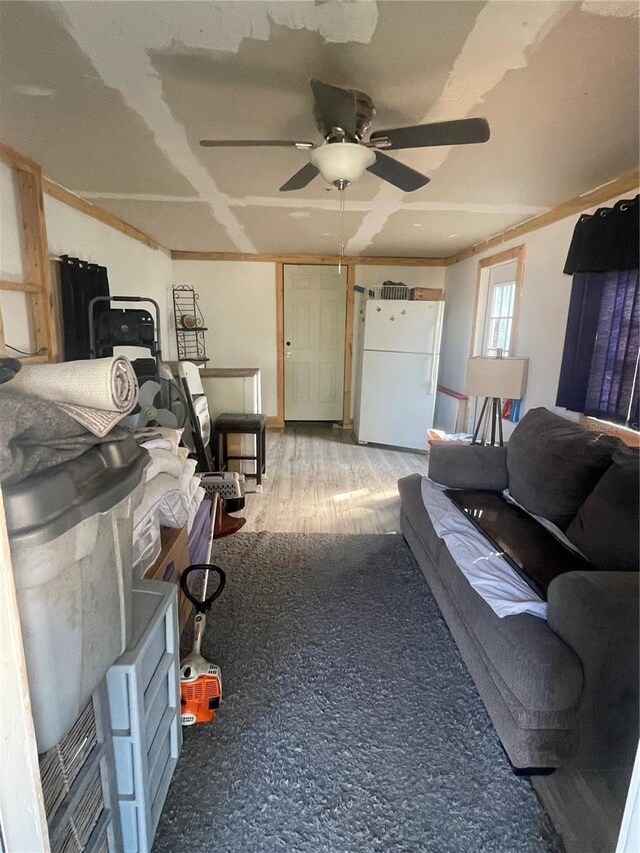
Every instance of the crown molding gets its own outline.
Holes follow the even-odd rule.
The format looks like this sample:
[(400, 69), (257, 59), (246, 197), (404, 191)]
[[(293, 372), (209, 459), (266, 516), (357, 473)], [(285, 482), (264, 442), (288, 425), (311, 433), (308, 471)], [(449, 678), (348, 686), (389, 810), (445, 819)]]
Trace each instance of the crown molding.
[(152, 249), (157, 250), (163, 248), (158, 242), (145, 233), (120, 218), (114, 214), (100, 207), (47, 178), (43, 176), (43, 191), (48, 195), (90, 217), (95, 219), (135, 240), (140, 242)]
[(637, 167), (623, 173), (611, 181), (565, 202), (544, 213), (526, 220), (466, 249), (446, 259), (446, 264), (451, 265), (484, 252), (511, 240), (552, 224), (565, 218), (593, 207), (640, 186), (640, 171)]
[(348, 256), (294, 253), (292, 254), (262, 253), (206, 252), (175, 250), (171, 250), (171, 257), (174, 260), (207, 261), (239, 261), (295, 264), (334, 265), (341, 264), (346, 266), (369, 265), (442, 267), (448, 263), (446, 258), (370, 256)]

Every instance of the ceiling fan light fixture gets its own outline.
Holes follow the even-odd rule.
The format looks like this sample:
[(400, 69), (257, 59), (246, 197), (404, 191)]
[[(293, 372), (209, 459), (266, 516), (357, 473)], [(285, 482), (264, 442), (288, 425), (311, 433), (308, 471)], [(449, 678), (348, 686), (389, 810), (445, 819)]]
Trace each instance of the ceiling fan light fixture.
[(320, 172), (325, 181), (342, 189), (361, 178), (365, 170), (375, 162), (376, 156), (374, 152), (360, 144), (342, 142), (338, 143), (328, 143), (314, 150), (311, 155), (311, 162)]

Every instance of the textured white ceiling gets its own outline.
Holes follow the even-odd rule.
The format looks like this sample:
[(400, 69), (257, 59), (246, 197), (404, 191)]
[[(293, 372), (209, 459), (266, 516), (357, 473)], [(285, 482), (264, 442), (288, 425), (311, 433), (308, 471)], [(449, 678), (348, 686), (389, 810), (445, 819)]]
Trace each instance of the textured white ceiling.
[(374, 129), (481, 115), (488, 117), (493, 133), (485, 145), (400, 151), (390, 155), (431, 177), (429, 185), (408, 195), (368, 174), (346, 192), (345, 235), (349, 254), (445, 256), (615, 177), (638, 164), (638, 4), (634, 2), (574, 2), (542, 0), (508, 2), (328, 0), (324, 2), (234, 2), (4, 2), (0, 2), (0, 139), (39, 162), (48, 177), (110, 209), (172, 249), (253, 252), (333, 252), (337, 249), (338, 195), (318, 178), (302, 191), (283, 194), (277, 188), (306, 162), (307, 152), (290, 149), (202, 149), (199, 138), (280, 138), (320, 140), (313, 118), (309, 77), (368, 92), (377, 106)]

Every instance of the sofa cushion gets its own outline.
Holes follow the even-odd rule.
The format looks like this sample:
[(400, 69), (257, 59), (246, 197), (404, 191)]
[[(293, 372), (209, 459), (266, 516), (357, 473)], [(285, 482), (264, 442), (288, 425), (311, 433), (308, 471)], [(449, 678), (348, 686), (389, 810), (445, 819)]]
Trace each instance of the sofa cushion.
[[(549, 627), (546, 621), (530, 614), (520, 614), (501, 619), (473, 589), (456, 564), (443, 541), (436, 535), (422, 500), (420, 475), (414, 474), (398, 481), (402, 504), (402, 514), (409, 522), (440, 580), (451, 595), (455, 608), (477, 645), (477, 650), (517, 725), (530, 729), (572, 729), (583, 685), (582, 667), (578, 657)], [(420, 566), (428, 579), (427, 567)]]
[(503, 446), (466, 445), (456, 442), (447, 442), (443, 441), (432, 444), (429, 455), (429, 476), (433, 481), (451, 488), (480, 489), (501, 491), (507, 487), (508, 479), (506, 463), (507, 447)]
[[(402, 510), (418, 533), (422, 544), (430, 558), (435, 561), (437, 550), (441, 542), (428, 518), (422, 496), (422, 474), (415, 473), (404, 477), (398, 480), (398, 490), (401, 498)], [(428, 523), (424, 524), (426, 519)]]
[(638, 571), (640, 562), (639, 531), (639, 508), (640, 456), (637, 449), (625, 448), (616, 453), (611, 465), (582, 505), (566, 531), (567, 538), (599, 569), (606, 571)]
[(510, 494), (528, 511), (551, 521), (564, 531), (611, 463), (613, 454), (622, 445), (617, 439), (592, 431), (542, 408), (536, 408), (529, 411), (515, 429), (507, 445), (507, 464)]
[(451, 594), (468, 629), (474, 636), (484, 659), (492, 672), (497, 686), (518, 724), (530, 728), (543, 728), (547, 727), (570, 728), (574, 725), (574, 717), (583, 688), (583, 675), (581, 663), (576, 654), (549, 627), (546, 621), (534, 615), (526, 613), (500, 618), (474, 590), (457, 566), (445, 544), (442, 541), (436, 564), (439, 575)]

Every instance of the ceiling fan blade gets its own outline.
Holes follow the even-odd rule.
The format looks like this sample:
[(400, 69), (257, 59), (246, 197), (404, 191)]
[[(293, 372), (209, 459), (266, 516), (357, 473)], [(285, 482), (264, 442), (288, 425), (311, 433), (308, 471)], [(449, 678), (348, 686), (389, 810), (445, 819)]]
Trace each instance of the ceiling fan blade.
[(218, 140), (204, 139), (200, 141), (200, 145), (204, 147), (295, 147), (299, 149), (309, 150), (315, 148), (315, 144), (307, 141), (279, 140)]
[(328, 129), (336, 127), (342, 129), (349, 138), (356, 139), (356, 98), (352, 92), (323, 82), (311, 77), (310, 83), (318, 110), (320, 114), (324, 127)]
[(284, 184), (280, 187), (280, 191), (283, 192), (305, 188), (319, 173), (319, 171), (312, 163), (308, 163), (297, 172)]
[(387, 139), (390, 143), (385, 150), (466, 144), (486, 142), (490, 136), (490, 128), (488, 122), (485, 118), (472, 118), (441, 122), (377, 131), (370, 135), (370, 141)]
[(429, 178), (416, 171), (404, 164), (376, 150), (376, 160), (367, 170), (384, 180), (401, 189), (406, 192), (411, 192), (425, 186), (430, 180)]

